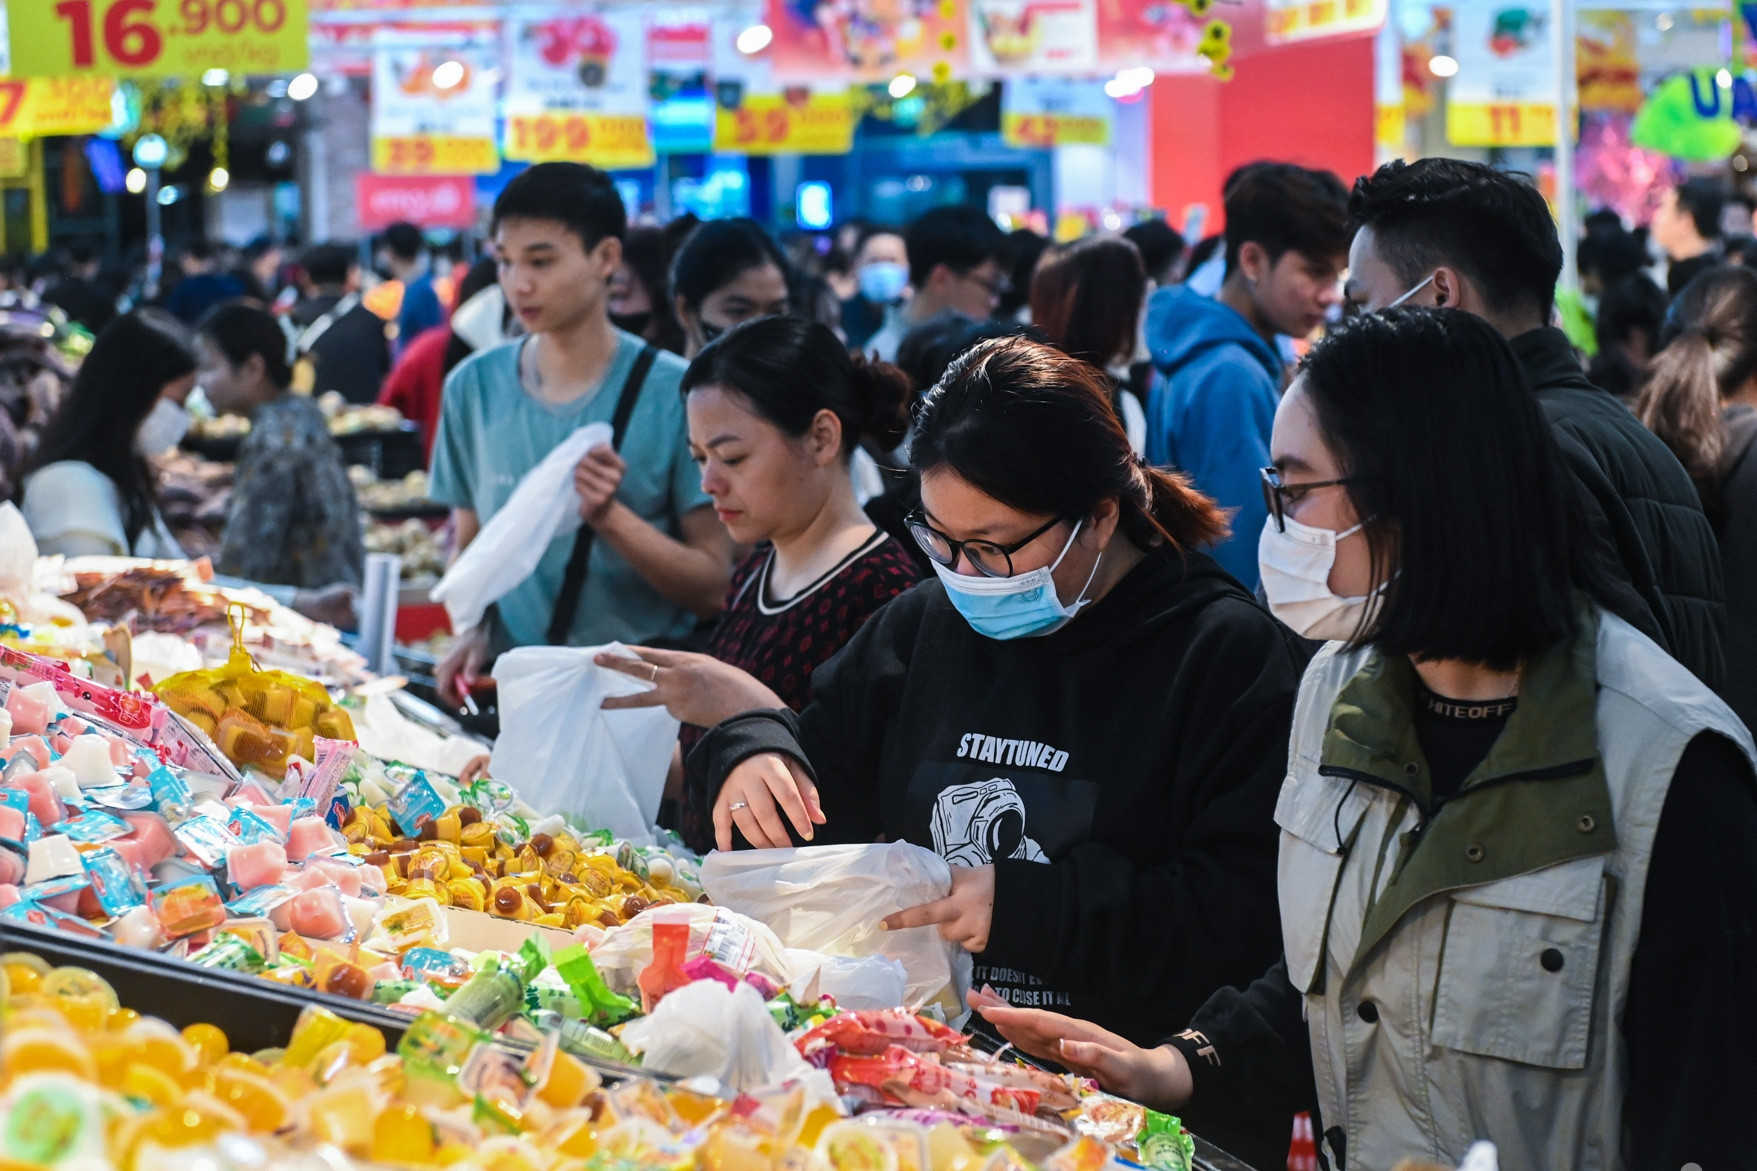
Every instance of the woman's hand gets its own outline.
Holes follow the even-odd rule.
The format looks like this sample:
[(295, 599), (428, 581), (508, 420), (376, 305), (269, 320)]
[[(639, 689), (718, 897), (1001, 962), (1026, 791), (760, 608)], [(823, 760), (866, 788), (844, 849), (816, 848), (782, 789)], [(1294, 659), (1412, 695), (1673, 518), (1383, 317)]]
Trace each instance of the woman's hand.
[(491, 754), (484, 753), (471, 758), (460, 771), (457, 778), (460, 785), (468, 785), (488, 776), (491, 759)]
[(628, 648), (638, 657), (633, 659), (607, 653), (595, 655), (594, 663), (654, 684), (652, 690), (631, 695), (606, 697), (601, 706), (607, 710), (663, 705), (679, 721), (708, 728), (738, 713), (761, 708), (779, 709), (786, 706), (774, 692), (745, 671), (705, 654), (637, 647)]
[(458, 640), (439, 665), (436, 672), (437, 692), (443, 700), (455, 708), (463, 708), (465, 695), (474, 688), (488, 659), (488, 638), (485, 630), (479, 626)]
[(1171, 1045), (1145, 1049), (1091, 1023), (1043, 1010), (1012, 1007), (989, 990), (971, 991), (967, 1001), (1009, 1041), (1028, 1054), (1059, 1063), (1079, 1074), (1097, 1079), (1106, 1090), (1159, 1110), (1180, 1110), (1194, 1092), (1190, 1071), (1182, 1053)]
[(885, 930), (897, 930), (932, 925), (937, 926), (942, 939), (959, 944), (972, 953), (986, 951), (992, 921), (995, 890), (995, 869), (991, 864), (977, 867), (951, 866), (951, 891), (945, 898), (894, 913), (882, 921)]
[(583, 521), (595, 529), (600, 526), (614, 501), (627, 467), (626, 463), (609, 445), (602, 445), (589, 450), (575, 467), (574, 484), (580, 499), (580, 510)]
[(787, 848), (793, 844), (781, 815), (784, 810), (786, 818), (806, 841), (812, 840), (815, 826), (826, 822), (815, 786), (800, 764), (786, 756), (773, 752), (756, 754), (740, 762), (728, 775), (713, 806), (712, 816), (718, 848), (731, 850), (733, 826), (756, 848)]
[(337, 583), (320, 589), (300, 589), (295, 595), (291, 608), (304, 616), (340, 629), (353, 630), (359, 626), (356, 611), (357, 590), (352, 584)]

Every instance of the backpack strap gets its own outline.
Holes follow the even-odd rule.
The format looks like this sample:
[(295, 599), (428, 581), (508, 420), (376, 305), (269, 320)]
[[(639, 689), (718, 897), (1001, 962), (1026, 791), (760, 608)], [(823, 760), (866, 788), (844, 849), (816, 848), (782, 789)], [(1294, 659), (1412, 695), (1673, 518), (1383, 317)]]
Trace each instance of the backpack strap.
[[(577, 533), (547, 632), (547, 640), (550, 645), (566, 645), (582, 594), (595, 533), (589, 525), (582, 525)], [(649, 344), (639, 354), (622, 386), (612, 419), (612, 449), (620, 450), (629, 421), (644, 384), (659, 352), (656, 347)]]

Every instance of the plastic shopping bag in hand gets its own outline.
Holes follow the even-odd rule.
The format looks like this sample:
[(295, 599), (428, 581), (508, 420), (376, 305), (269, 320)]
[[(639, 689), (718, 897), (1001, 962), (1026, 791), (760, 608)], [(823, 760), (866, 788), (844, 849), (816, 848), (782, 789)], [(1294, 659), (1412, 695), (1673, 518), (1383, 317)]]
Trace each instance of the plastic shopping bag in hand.
[(433, 601), (444, 603), (454, 631), (461, 635), (479, 625), (486, 608), (529, 577), (535, 570), (552, 541), (580, 528), (579, 499), (573, 485), (573, 471), (589, 450), (612, 443), (611, 426), (598, 421), (577, 429), (557, 446), (521, 480), (503, 506), (485, 524), (429, 594)]
[(729, 908), (766, 924), (786, 946), (852, 957), (881, 955), (900, 962), (908, 974), (907, 1005), (939, 1002), (950, 1020), (962, 1014), (972, 972), (972, 957), (961, 946), (942, 940), (934, 926), (887, 932), (880, 928), (881, 920), (894, 912), (942, 898), (950, 893), (950, 866), (934, 852), (904, 842), (712, 853), (701, 866), (702, 885), (715, 905)]
[(662, 706), (604, 711), (604, 698), (648, 691), (653, 684), (594, 664), (593, 656), (601, 651), (632, 659), (632, 652), (618, 642), (598, 647), (522, 647), (499, 657), (492, 672), (497, 684), (501, 727), (491, 761), (491, 775), (511, 785), (532, 808), (573, 815), (593, 828), (605, 828), (637, 845), (649, 845), (680, 725)]

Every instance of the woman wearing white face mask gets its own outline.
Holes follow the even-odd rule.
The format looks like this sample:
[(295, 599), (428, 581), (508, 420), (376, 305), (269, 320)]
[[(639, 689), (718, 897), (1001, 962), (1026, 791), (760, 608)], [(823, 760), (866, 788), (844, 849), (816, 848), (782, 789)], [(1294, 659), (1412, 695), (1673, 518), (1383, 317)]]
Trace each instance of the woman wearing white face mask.
[(1277, 811), (1283, 959), (1245, 990), (1219, 990), (1180, 1033), (1149, 1050), (1081, 1021), (975, 998), (980, 1012), (1022, 1048), (1096, 1076), (1115, 1092), (1182, 1114), (1198, 1131), (1247, 1103), (1314, 1110), (1331, 1168), (1387, 1168), (1408, 1157), (1451, 1167), (1478, 1138), (1496, 1143), (1503, 1167), (1588, 1169), (1746, 1166), (1757, 1021), (1746, 1004), (1757, 981), (1757, 813), (1751, 735), (1730, 709), (1644, 635), (1591, 601), (1590, 556), (1572, 539), (1564, 465), (1510, 348), (1489, 324), (1456, 310), (1399, 310), (1349, 323), (1313, 351), (1275, 416), (1270, 520), (1261, 541), (1270, 605), (1296, 627), (1334, 637), (1304, 675)]
[(73, 385), (48, 427), (23, 486), (22, 512), (43, 554), (100, 554), (180, 559), (185, 555), (165, 525), (155, 503), (152, 473), (146, 459), (173, 450), (188, 429), (189, 416), (183, 404), (196, 384), (197, 356), (180, 323), (157, 310), (138, 310), (119, 317), (101, 332), (81, 365)]
[[(1180, 480), (1135, 458), (1097, 369), (1043, 344), (1016, 337), (983, 343), (953, 363), (918, 415), (912, 458), (921, 473), (921, 509), (910, 526), (939, 576), (890, 601), (813, 677), (812, 702), (800, 712), (750, 712), (717, 725), (689, 757), (690, 790), (723, 846), (906, 840), (934, 850), (953, 865), (950, 897), (891, 916), (889, 928), (931, 925), (975, 954), (977, 985), (992, 983), (1020, 1003), (1065, 1005), (1144, 1041), (1188, 1015), (1215, 983), (1238, 982), (1275, 955), (1272, 806), (1285, 768), (1285, 736), (1301, 660), (1289, 635), (1199, 548), (1224, 530), (1219, 510)], [(1282, 1153), (1290, 1117), (1280, 1119)]]

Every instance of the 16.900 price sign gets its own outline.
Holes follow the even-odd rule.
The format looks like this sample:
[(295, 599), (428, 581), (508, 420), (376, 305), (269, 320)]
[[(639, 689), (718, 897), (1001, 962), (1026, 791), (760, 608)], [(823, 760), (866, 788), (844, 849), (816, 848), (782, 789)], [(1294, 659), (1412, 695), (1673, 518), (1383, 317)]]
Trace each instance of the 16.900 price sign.
[(247, 75), (299, 71), (308, 64), (306, 0), (32, 0), (9, 6), (13, 77), (62, 77), (86, 75), (196, 77), (213, 67)]

